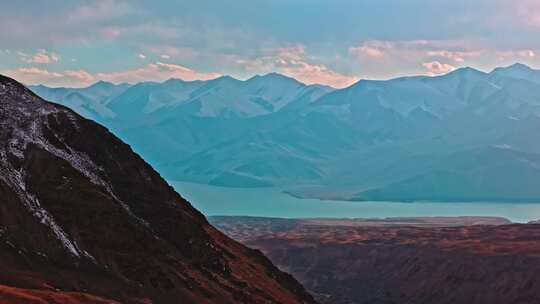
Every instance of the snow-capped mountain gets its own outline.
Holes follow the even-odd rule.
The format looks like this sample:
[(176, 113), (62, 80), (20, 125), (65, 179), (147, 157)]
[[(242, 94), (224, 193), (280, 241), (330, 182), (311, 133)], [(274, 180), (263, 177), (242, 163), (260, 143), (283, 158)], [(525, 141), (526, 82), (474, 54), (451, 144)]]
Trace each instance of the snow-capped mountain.
[[(329, 193), (339, 198), (360, 199), (368, 192), (398, 186), (402, 194), (406, 187), (420, 189), (429, 176), (440, 178), (440, 184), (455, 179), (461, 182), (474, 176), (498, 184), (493, 178), (504, 178), (504, 172), (495, 175), (496, 168), (480, 168), (473, 160), (481, 155), (502, 163), (498, 168), (515, 172), (530, 169), (530, 176), (536, 176), (535, 154), (540, 153), (540, 96), (539, 71), (520, 64), (499, 68), (487, 73), (466, 67), (438, 77), (416, 76), (380, 81), (362, 80), (347, 88), (336, 90), (321, 86), (307, 86), (293, 79), (277, 74), (260, 75), (242, 82), (228, 76), (202, 82), (184, 82), (180, 80), (170, 80), (164, 83), (141, 83), (128, 88), (104, 105), (115, 115), (104, 122), (113, 131), (138, 149), (166, 178), (229, 186), (310, 186), (310, 196), (327, 197)], [(492, 190), (477, 184), (476, 188), (458, 188), (475, 200)], [(529, 200), (536, 199), (536, 192), (521, 190), (529, 196), (523, 197), (516, 192), (504, 194), (505, 199)], [(455, 169), (446, 166), (446, 158), (462, 164)], [(526, 177), (516, 174), (512, 179), (528, 186)], [(305, 191), (299, 190), (296, 194), (307, 195)], [(441, 199), (458, 199), (444, 195)], [(428, 198), (436, 199), (437, 192)]]
[(86, 117), (100, 121), (119, 119), (137, 119), (153, 113), (157, 115), (169, 116), (179, 114), (187, 114), (199, 117), (244, 118), (266, 115), (276, 112), (286, 107), (292, 107), (312, 102), (333, 89), (329, 87), (318, 85), (306, 85), (294, 79), (275, 73), (259, 76), (255, 76), (245, 81), (238, 80), (228, 76), (224, 76), (213, 80), (205, 81), (185, 81), (178, 79), (170, 79), (162, 83), (150, 82), (143, 82), (131, 86), (126, 84), (116, 85), (104, 82), (99, 82), (89, 87), (80, 89), (64, 88), (49, 88), (42, 86), (31, 86), (33, 91), (45, 98), (73, 108)]
[(116, 114), (108, 107), (108, 103), (115, 97), (131, 86), (127, 84), (122, 84), (116, 85), (108, 82), (100, 81), (88, 87), (79, 89), (75, 88), (50, 88), (42, 85), (34, 86), (30, 86), (30, 89), (43, 98), (49, 100), (53, 100), (71, 108), (84, 116), (98, 121), (115, 118)]
[(498, 68), (494, 69), (491, 73), (492, 75), (496, 75), (500, 77), (507, 77), (517, 79), (525, 80), (537, 83), (540, 83), (540, 70), (533, 69), (526, 65), (519, 63), (514, 64), (508, 67)]

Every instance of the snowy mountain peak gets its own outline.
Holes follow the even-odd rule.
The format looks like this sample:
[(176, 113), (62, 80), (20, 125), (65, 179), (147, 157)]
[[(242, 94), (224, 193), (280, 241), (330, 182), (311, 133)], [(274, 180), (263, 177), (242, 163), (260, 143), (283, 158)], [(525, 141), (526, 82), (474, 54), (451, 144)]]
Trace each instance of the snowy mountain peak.
[(105, 81), (101, 80), (100, 80), (89, 86), (89, 88), (97, 88), (97, 87), (101, 88), (112, 87), (116, 86), (116, 85), (110, 82)]
[(301, 85), (305, 85), (296, 79), (279, 73), (274, 72), (262, 75), (257, 75), (247, 80), (246, 82), (263, 81), (273, 81), (290, 82), (295, 83)]
[(238, 84), (243, 82), (231, 76), (225, 75), (226, 76), (221, 76), (212, 80), (209, 80), (208, 83), (223, 84)]
[(494, 69), (490, 74), (490, 75), (498, 77), (505, 77), (517, 79), (524, 80), (540, 84), (540, 70), (536, 70), (524, 64), (520, 63), (516, 63), (507, 67), (502, 67)]
[(521, 63), (516, 63), (504, 68), (497, 68), (500, 69), (511, 71), (529, 71), (533, 70), (532, 68), (525, 64)]
[(462, 67), (448, 73), (444, 75), (437, 77), (442, 77), (461, 76), (472, 76), (483, 77), (487, 75), (488, 74), (484, 72), (471, 67)]

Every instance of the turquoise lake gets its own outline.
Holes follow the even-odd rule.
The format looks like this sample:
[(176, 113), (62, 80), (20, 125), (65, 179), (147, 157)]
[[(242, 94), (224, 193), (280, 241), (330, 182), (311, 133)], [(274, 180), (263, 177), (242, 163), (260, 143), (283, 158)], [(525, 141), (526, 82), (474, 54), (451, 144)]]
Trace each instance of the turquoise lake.
[(168, 181), (184, 198), (189, 200), (196, 208), (208, 216), (217, 215), (234, 215), (291, 218), (319, 217), (338, 218), (374, 218), (397, 217), (438, 216), (501, 216), (515, 222), (525, 222), (540, 219), (540, 203), (491, 203), (487, 202), (473, 203), (409, 202), (405, 203), (395, 202), (353, 202), (295, 198), (284, 193), (278, 188), (227, 188), (191, 183)]

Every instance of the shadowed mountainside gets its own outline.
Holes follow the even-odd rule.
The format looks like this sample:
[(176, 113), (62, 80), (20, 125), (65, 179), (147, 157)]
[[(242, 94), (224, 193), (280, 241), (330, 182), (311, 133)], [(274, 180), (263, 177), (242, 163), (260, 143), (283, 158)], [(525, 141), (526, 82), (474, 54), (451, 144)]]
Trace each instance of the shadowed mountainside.
[(258, 251), (246, 248), (210, 226), (204, 217), (179, 195), (146, 163), (125, 144), (101, 126), (76, 114), (65, 107), (43, 101), (16, 81), (0, 75), (0, 300), (23, 303), (31, 297), (35, 303), (103, 303), (101, 298), (130, 303), (315, 303), (298, 282), (276, 268)]

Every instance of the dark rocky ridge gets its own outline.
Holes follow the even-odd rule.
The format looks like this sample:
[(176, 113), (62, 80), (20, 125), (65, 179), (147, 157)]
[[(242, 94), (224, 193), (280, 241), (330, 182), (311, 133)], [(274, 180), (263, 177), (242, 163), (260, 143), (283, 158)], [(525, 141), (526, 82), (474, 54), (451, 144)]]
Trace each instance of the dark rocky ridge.
[[(46, 295), (73, 292), (81, 303), (99, 303), (98, 297), (128, 303), (315, 303), (303, 287), (290, 276), (278, 270), (258, 251), (249, 249), (230, 239), (210, 226), (204, 217), (179, 195), (147, 164), (125, 144), (101, 126), (76, 114), (65, 107), (43, 101), (16, 81), (0, 75), (0, 301), (29, 289), (41, 290), (36, 299), (45, 299)], [(98, 299), (85, 301), (92, 295)]]

